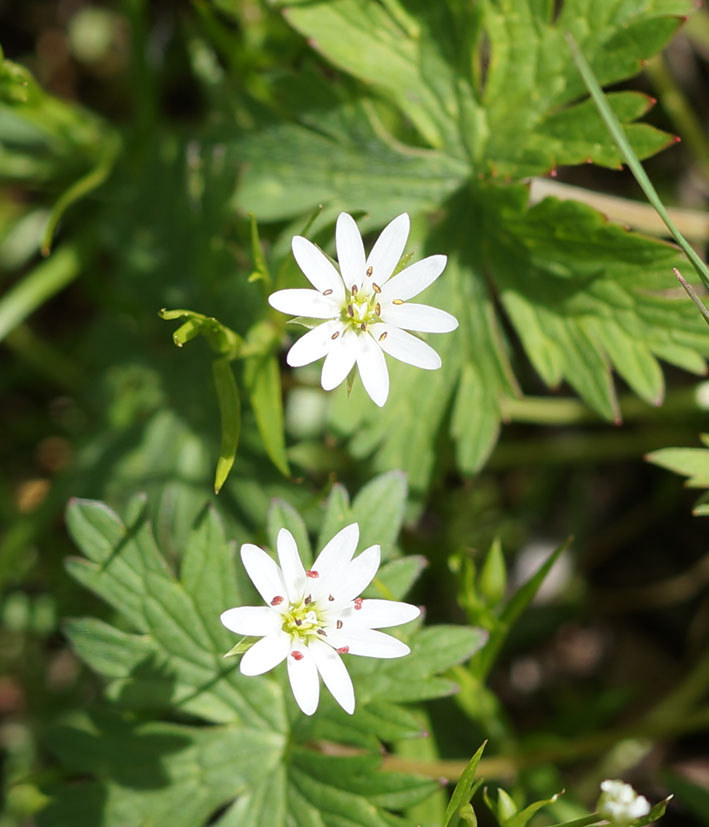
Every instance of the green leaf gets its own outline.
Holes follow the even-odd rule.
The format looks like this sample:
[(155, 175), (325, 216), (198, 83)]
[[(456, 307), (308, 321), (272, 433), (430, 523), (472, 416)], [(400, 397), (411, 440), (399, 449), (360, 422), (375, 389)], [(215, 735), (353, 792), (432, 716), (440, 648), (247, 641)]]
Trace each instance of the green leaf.
[(212, 366), (214, 380), (219, 404), (221, 427), (221, 442), (219, 456), (215, 473), (214, 490), (217, 495), (220, 491), (233, 465), (238, 445), (241, 427), (241, 408), (238, 390), (229, 359), (223, 357), (213, 361)]
[[(290, 473), (286, 452), (284, 429), (283, 406), (280, 370), (277, 359), (268, 346), (264, 346), (264, 352), (246, 359), (244, 370), (244, 379), (261, 438), (269, 458), (282, 474), (289, 477)], [(249, 342), (261, 342), (272, 339), (272, 332), (261, 326), (251, 332)]]
[(460, 819), (460, 809), (471, 801), (482, 780), (475, 781), (477, 767), (487, 742), (483, 743), (470, 760), (460, 777), (453, 792), (445, 812), (442, 827), (457, 827)]
[(326, 2), (290, 3), (285, 11), (286, 19), (334, 63), (385, 94), (410, 118), (430, 145), (437, 148), (461, 140), (455, 133), (455, 119), (450, 116), (458, 109), (457, 93), (458, 82), (453, 69), (438, 51), (443, 41), (435, 41), (426, 27), (427, 19), (422, 15), (409, 17), (401, 6), (398, 20), (392, 13), (391, 8), (358, 0), (330, 0)]
[[(562, 793), (558, 793), (548, 799), (538, 801), (531, 804), (519, 811), (514, 813), (504, 821), (500, 820), (503, 827), (525, 827), (537, 811), (550, 804), (554, 803)], [(504, 792), (500, 789), (500, 793)]]
[(404, 518), (404, 513), (407, 496), (407, 485), (405, 475), (397, 470), (378, 476), (363, 487), (355, 498), (351, 508), (352, 517), (360, 525), (360, 545), (365, 548), (376, 543), (382, 547), (382, 560), (386, 561), (392, 557), (394, 543), (399, 534)]
[(478, 582), (480, 591), (491, 605), (496, 605), (504, 597), (507, 582), (505, 561), (500, 541), (497, 537), (492, 544), (481, 568)]
[(173, 334), (173, 341), (179, 348), (200, 334), (204, 335), (209, 345), (216, 354), (229, 358), (235, 358), (243, 342), (242, 337), (213, 317), (209, 317), (191, 310), (183, 309), (177, 309), (169, 310), (164, 308), (159, 311), (159, 316), (165, 320), (185, 319), (183, 323)]
[(482, 679), (487, 675), (495, 660), (512, 626), (522, 612), (531, 602), (551, 569), (559, 557), (567, 548), (571, 539), (560, 546), (542, 563), (534, 574), (516, 590), (503, 607), (487, 641), (479, 653), (472, 666), (474, 671), (478, 678)]
[[(685, 486), (692, 488), (709, 488), (709, 448), (665, 448), (649, 453), (645, 458), (652, 463), (681, 475), (688, 477)], [(695, 516), (709, 516), (709, 509), (707, 501), (707, 495), (705, 492), (695, 504), (692, 511)], [(705, 445), (709, 440), (709, 435), (704, 434), (700, 436)]]
[[(460, 186), (468, 172), (464, 162), (435, 150), (414, 149), (397, 144), (377, 122), (372, 110), (360, 102), (348, 103), (331, 102), (329, 106), (313, 112), (313, 126), (283, 121), (266, 125), (257, 131), (241, 136), (233, 142), (235, 156), (247, 164), (241, 177), (238, 197), (243, 209), (253, 211), (260, 221), (272, 221), (311, 212), (316, 203), (349, 210), (365, 209), (375, 222), (382, 224), (401, 212), (433, 209)], [(305, 111), (312, 104), (310, 86), (300, 91)]]

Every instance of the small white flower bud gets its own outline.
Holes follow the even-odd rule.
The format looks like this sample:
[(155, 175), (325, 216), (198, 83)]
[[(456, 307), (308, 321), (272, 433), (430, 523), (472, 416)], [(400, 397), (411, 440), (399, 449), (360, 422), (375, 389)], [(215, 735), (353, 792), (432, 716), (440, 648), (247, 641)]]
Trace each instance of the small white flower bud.
[(606, 780), (601, 783), (601, 794), (597, 806), (597, 812), (612, 824), (621, 826), (628, 825), (633, 821), (646, 815), (650, 812), (650, 805), (646, 798), (636, 793), (632, 786), (620, 780)]

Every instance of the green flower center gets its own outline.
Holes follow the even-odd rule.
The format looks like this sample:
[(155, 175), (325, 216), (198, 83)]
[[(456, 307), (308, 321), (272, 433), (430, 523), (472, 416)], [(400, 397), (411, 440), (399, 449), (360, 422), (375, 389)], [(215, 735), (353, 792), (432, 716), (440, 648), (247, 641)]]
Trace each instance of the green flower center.
[(308, 598), (304, 598), (299, 604), (291, 604), (288, 611), (283, 616), (282, 628), (289, 636), (305, 640), (312, 635), (324, 635), (324, 620), (320, 611)]
[(354, 286), (352, 290), (348, 292), (342, 311), (341, 320), (347, 327), (356, 331), (366, 331), (368, 325), (380, 322), (381, 306), (377, 291), (369, 295), (365, 295)]

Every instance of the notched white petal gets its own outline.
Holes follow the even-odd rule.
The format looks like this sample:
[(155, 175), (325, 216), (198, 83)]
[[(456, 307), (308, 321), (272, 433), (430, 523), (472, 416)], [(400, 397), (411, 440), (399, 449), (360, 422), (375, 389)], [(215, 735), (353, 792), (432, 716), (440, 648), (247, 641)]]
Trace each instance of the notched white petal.
[(279, 612), (269, 607), (255, 607), (248, 606), (228, 609), (220, 615), (220, 620), (225, 627), (236, 634), (259, 637), (278, 631), (282, 624), (282, 619)]
[(328, 293), (336, 300), (341, 302), (344, 298), (344, 286), (339, 273), (325, 254), (314, 244), (302, 236), (295, 236), (292, 240), (292, 251), (297, 263), (302, 271), (314, 287), (321, 293)]
[(385, 633), (368, 629), (360, 629), (348, 633), (344, 632), (333, 641), (340, 648), (347, 647), (348, 654), (361, 656), (388, 659), (402, 657), (410, 653), (410, 649), (406, 644), (394, 637)]
[(298, 551), (296, 542), (291, 532), (284, 528), (280, 528), (277, 539), (277, 549), (279, 560), (290, 602), (297, 603), (303, 595), (306, 579), (305, 571)]
[(241, 659), (240, 672), (246, 676), (256, 676), (269, 671), (283, 661), (288, 654), (290, 647), (290, 637), (282, 630), (261, 639), (248, 649)]
[(300, 367), (314, 362), (327, 355), (334, 342), (333, 337), (337, 338), (342, 333), (343, 327), (341, 322), (335, 320), (324, 322), (306, 333), (294, 343), (288, 352), (286, 360), (291, 367)]
[(356, 223), (348, 213), (341, 213), (338, 217), (336, 227), (336, 244), (338, 261), (344, 283), (349, 288), (353, 285), (360, 285), (365, 273), (365, 254), (362, 239)]
[(315, 661), (307, 645), (293, 642), (287, 657), (287, 668), (290, 684), (296, 701), (302, 712), (307, 715), (312, 715), (317, 709), (319, 698), (319, 680)]
[(410, 229), (410, 222), (408, 214), (403, 213), (391, 221), (382, 231), (374, 245), (366, 261), (366, 277), (364, 281), (365, 286), (370, 280), (381, 287), (387, 282), (403, 255)]
[(244, 544), (241, 548), (241, 558), (244, 566), (251, 580), (265, 602), (269, 605), (275, 606), (280, 605), (287, 596), (287, 592), (281, 571), (273, 559), (259, 547), (252, 544)]
[(347, 627), (376, 629), (393, 627), (410, 622), (420, 615), (420, 609), (416, 606), (403, 602), (379, 599), (364, 599), (359, 609), (348, 614)]
[(342, 573), (350, 562), (356, 549), (359, 538), (359, 527), (357, 523), (352, 523), (339, 531), (324, 547), (313, 563), (312, 570), (317, 571), (319, 576), (317, 582), (326, 592), (325, 597), (327, 597), (332, 582), (336, 583), (340, 580)]
[(371, 582), (379, 568), (381, 552), (379, 544), (366, 549), (359, 555), (343, 570), (340, 581), (333, 595), (338, 605), (357, 598)]
[(295, 316), (303, 316), (320, 319), (332, 319), (339, 316), (339, 304), (334, 300), (332, 295), (326, 296), (315, 290), (300, 288), (292, 288), (278, 291), (270, 295), (268, 300), (270, 305), (281, 312)]
[(353, 714), (355, 706), (355, 698), (353, 684), (347, 669), (338, 653), (332, 647), (316, 640), (309, 644), (309, 649), (312, 654), (319, 672), (326, 686), (340, 706), (349, 714)]
[(381, 323), (372, 326), (369, 331), (377, 340), (379, 345), (383, 351), (400, 361), (423, 369), (434, 370), (441, 367), (441, 359), (437, 352), (431, 347), (420, 339), (390, 324)]
[(420, 332), (441, 333), (454, 331), (458, 326), (458, 322), (455, 317), (443, 310), (425, 305), (413, 303), (405, 303), (400, 305), (388, 304), (382, 306), (381, 317), (383, 321), (404, 329)]
[(441, 274), (445, 268), (448, 258), (444, 255), (434, 255), (421, 260), (407, 267), (386, 283), (382, 290), (380, 301), (389, 302), (396, 299), (407, 300), (417, 295), (433, 283)]
[(340, 385), (347, 376), (354, 365), (358, 354), (357, 333), (347, 330), (335, 340), (324, 362), (321, 377), (321, 384), (324, 390), (329, 391)]
[(372, 400), (380, 407), (384, 405), (388, 397), (389, 391), (389, 374), (381, 348), (372, 336), (367, 333), (358, 337), (359, 349), (357, 357), (357, 364), (364, 388)]

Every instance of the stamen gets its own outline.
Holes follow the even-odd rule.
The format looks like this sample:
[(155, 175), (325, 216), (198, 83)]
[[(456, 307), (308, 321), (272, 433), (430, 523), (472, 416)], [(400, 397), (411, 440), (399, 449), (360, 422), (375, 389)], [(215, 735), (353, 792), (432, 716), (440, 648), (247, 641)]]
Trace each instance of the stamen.
[(356, 295), (358, 291), (358, 288), (356, 284), (353, 284), (351, 288), (351, 291), (352, 295)]
[(372, 287), (375, 293), (379, 294), (380, 292), (381, 294), (381, 287), (376, 283), (372, 283)]
[(336, 627), (338, 630), (342, 628), (343, 626), (343, 621), (341, 620), (337, 620), (336, 625)]
[(388, 334), (388, 332), (386, 331), (382, 333), (379, 338), (378, 341), (381, 342), (385, 340)]
[(328, 289), (324, 291), (323, 290), (323, 295), (326, 296), (330, 295), (334, 292), (333, 291), (332, 289)]
[(347, 308), (347, 311), (350, 317), (353, 317), (354, 315), (354, 310), (352, 304), (349, 304)]
[(366, 275), (370, 278), (373, 274), (373, 267), (371, 266), (369, 266), (366, 271)]
[(354, 609), (357, 610), (361, 610), (362, 608), (363, 599), (360, 597), (354, 599)]
[(275, 606), (279, 605), (284, 602), (284, 597), (276, 595), (272, 600), (270, 605)]
[(381, 316), (381, 305), (378, 301), (375, 306), (375, 312), (377, 316)]
[(312, 601), (312, 595), (309, 595), (305, 597), (304, 602), (305, 605), (309, 605)]
[(325, 630), (321, 628), (320, 628), (316, 630), (317, 634), (321, 635), (322, 636), (327, 636)]
[(349, 646), (344, 646), (336, 649), (337, 652), (341, 654), (347, 654), (349, 651)]
[(295, 619), (295, 622), (296, 626), (301, 626), (302, 624), (302, 620), (300, 619)]
[(401, 305), (405, 302), (404, 301), (400, 299), (396, 299), (391, 302), (395, 305)]
[(305, 572), (307, 577), (310, 578), (315, 579), (319, 577), (319, 573), (317, 571), (313, 570), (308, 570)]
[(291, 652), (291, 656), (292, 656), (294, 660), (298, 661), (302, 660), (304, 656), (303, 653), (297, 650), (295, 650)]
[(331, 339), (334, 340), (338, 338), (340, 334), (340, 331), (336, 331), (336, 332), (332, 334)]
[(329, 595), (328, 598), (329, 601), (334, 601), (334, 597), (333, 595)]
[(366, 322), (362, 322), (360, 326), (360, 328), (362, 331), (366, 331), (367, 327), (367, 323)]

